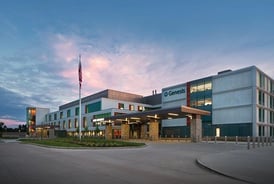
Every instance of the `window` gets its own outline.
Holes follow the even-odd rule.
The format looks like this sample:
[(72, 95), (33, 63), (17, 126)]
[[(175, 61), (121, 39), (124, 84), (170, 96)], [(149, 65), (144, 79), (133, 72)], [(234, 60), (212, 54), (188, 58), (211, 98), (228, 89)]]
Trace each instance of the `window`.
[(190, 93), (200, 92), (210, 90), (212, 90), (212, 82), (210, 81), (202, 81), (204, 82), (200, 82), (197, 84), (192, 84), (190, 87)]
[(51, 115), (49, 115), (49, 121), (51, 121)]
[(144, 107), (142, 106), (138, 106), (138, 111), (143, 111), (144, 109)]
[(192, 107), (196, 107), (197, 105), (197, 101), (195, 100), (191, 100), (190, 105)]
[(199, 99), (197, 102), (197, 106), (204, 106), (205, 102), (204, 99)]
[(132, 111), (134, 111), (135, 110), (134, 105), (130, 104), (129, 106), (129, 110)]
[(205, 82), (205, 90), (212, 90), (212, 82), (210, 80), (209, 82)]
[(270, 108), (274, 109), (274, 97), (270, 96)]
[(70, 129), (72, 125), (71, 122), (70, 118), (68, 121), (68, 128)]
[(265, 79), (262, 73), (259, 73), (259, 86), (260, 88), (264, 88), (265, 86)]
[(206, 86), (202, 83), (200, 83), (199, 85), (198, 83), (197, 90), (198, 91), (204, 91), (205, 87)]
[(101, 110), (101, 101), (97, 101), (99, 102), (92, 103), (85, 106), (85, 113), (89, 113), (99, 111)]
[(264, 114), (264, 109), (260, 108), (259, 109), (259, 122), (264, 122), (264, 116), (265, 112)]
[(118, 109), (124, 109), (124, 104), (122, 103), (118, 103)]
[(63, 112), (61, 110), (60, 115), (60, 119), (64, 118), (63, 117)]
[(55, 112), (54, 116), (54, 120), (57, 120), (57, 114)]
[(75, 116), (78, 116), (79, 114), (79, 107), (76, 107), (75, 110)]
[(270, 123), (272, 123), (273, 125), (274, 121), (274, 112), (271, 111), (270, 114)]
[(67, 110), (67, 117), (70, 117), (71, 115), (71, 110), (69, 110), (71, 109)]
[(260, 105), (264, 105), (264, 101), (265, 97), (263, 96), (265, 96), (263, 92), (261, 91), (259, 91), (258, 94), (258, 100)]
[(190, 93), (198, 92), (197, 91), (197, 86), (195, 85), (191, 85), (190, 89)]
[(78, 118), (75, 118), (74, 121), (74, 127), (77, 128), (78, 128)]
[(208, 105), (212, 105), (212, 101), (211, 98), (207, 98), (206, 97), (205, 102), (206, 107)]
[(63, 124), (63, 129), (67, 128), (66, 127), (66, 121), (64, 119)]
[(111, 112), (107, 112), (109, 113), (98, 114), (94, 115), (93, 118), (94, 119), (100, 119), (104, 118), (109, 117), (111, 116)]
[(87, 126), (87, 121), (86, 117), (83, 117), (83, 128), (86, 128)]

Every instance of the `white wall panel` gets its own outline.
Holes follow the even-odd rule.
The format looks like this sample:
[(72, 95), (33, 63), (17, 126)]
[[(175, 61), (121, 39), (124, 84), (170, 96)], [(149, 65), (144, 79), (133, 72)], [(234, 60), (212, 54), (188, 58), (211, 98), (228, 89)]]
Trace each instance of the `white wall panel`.
[(213, 97), (213, 109), (227, 107), (244, 105), (248, 105), (252, 104), (252, 88), (250, 88), (248, 89), (241, 90), (235, 91), (231, 91), (224, 93), (214, 94)]
[(234, 108), (228, 109), (230, 108), (224, 109), (213, 110), (212, 116), (213, 124), (224, 124), (243, 123), (247, 123), (252, 122), (252, 107), (250, 106), (246, 106), (244, 107), (240, 107)]
[[(36, 125), (41, 125), (43, 121), (44, 122), (45, 120), (45, 115), (49, 113), (49, 109), (47, 108), (36, 108)], [(52, 116), (52, 121), (54, 118), (54, 113)]]
[[(118, 104), (120, 101), (110, 99), (102, 98), (101, 100), (102, 110), (107, 109), (114, 108), (118, 108)], [(127, 108), (126, 104), (125, 103), (125, 108)]]
[(252, 75), (251, 71), (249, 71), (245, 72), (231, 75), (226, 75), (214, 78), (213, 79), (213, 93), (215, 93), (230, 90), (234, 90), (239, 88), (250, 87), (252, 84)]

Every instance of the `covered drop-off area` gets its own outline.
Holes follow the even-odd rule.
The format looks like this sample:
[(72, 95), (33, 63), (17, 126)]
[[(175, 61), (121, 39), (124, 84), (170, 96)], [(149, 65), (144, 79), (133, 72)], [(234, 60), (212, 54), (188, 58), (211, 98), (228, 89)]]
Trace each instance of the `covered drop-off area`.
[(134, 130), (135, 134), (134, 138), (145, 139), (149, 138), (151, 140), (157, 141), (160, 135), (159, 126), (161, 120), (183, 118), (188, 117), (190, 120), (190, 133), (192, 142), (200, 142), (202, 138), (202, 127), (201, 116), (206, 115), (210, 115), (210, 112), (185, 106), (178, 106), (180, 107), (165, 108), (147, 111), (135, 113), (123, 114), (118, 115), (105, 118), (106, 123), (105, 132), (105, 139), (112, 139), (113, 135), (112, 126), (117, 124), (121, 126), (121, 139), (126, 140), (132, 138), (132, 133)]

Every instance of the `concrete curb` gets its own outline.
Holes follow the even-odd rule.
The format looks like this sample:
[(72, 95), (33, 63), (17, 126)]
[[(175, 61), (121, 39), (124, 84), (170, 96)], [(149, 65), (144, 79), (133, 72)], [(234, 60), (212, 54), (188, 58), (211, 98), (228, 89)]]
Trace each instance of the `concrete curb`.
[(229, 178), (240, 181), (247, 183), (253, 184), (257, 184), (251, 181), (246, 180), (230, 175), (217, 170), (217, 169), (212, 168), (208, 166), (204, 163), (202, 162), (200, 158), (196, 158), (196, 164), (203, 168), (215, 173)]
[(139, 149), (144, 148), (145, 148), (149, 145), (146, 144), (142, 146), (122, 146), (118, 147), (120, 146), (114, 147), (66, 147), (56, 146), (42, 145), (44, 144), (31, 143), (21, 142), (19, 141), (18, 143), (22, 144), (38, 146), (39, 147), (46, 148), (59, 149), (76, 150), (100, 150), (117, 149), (128, 149), (141, 148)]

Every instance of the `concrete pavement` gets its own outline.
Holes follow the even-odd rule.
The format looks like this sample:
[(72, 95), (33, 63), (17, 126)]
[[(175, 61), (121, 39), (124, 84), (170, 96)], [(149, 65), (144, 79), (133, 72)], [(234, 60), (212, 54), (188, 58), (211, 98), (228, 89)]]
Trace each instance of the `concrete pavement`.
[(244, 149), (246, 150), (237, 150), (229, 151), (213, 154), (204, 155), (196, 159), (198, 163), (206, 168), (223, 175), (226, 176), (250, 183), (263, 184), (274, 183), (274, 145), (271, 146), (266, 146), (258, 148), (251, 148), (250, 150)]
[[(199, 184), (210, 183), (234, 184), (249, 183), (273, 183), (272, 177), (274, 169), (274, 146), (270, 147), (264, 147), (248, 150), (245, 144), (221, 143), (222, 144), (193, 143), (163, 143), (147, 142), (148, 146), (140, 148), (134, 148), (92, 149), (61, 149), (40, 147), (33, 145), (21, 144), (15, 141), (5, 140), (0, 141), (0, 177), (4, 183), (28, 184), (37, 183), (63, 183), (70, 184), (79, 183), (83, 184), (88, 183), (128, 183), (132, 184), (147, 183), (157, 184), (166, 183), (195, 183)], [(198, 163), (209, 169), (201, 168), (197, 163)], [(216, 171), (211, 173), (208, 169)]]
[(245, 183), (214, 173), (202, 168), (196, 163), (196, 158), (205, 155), (218, 153), (222, 151), (226, 151), (244, 149), (244, 147), (239, 145), (211, 144), (197, 143), (199, 144), (189, 143), (170, 143), (169, 144), (148, 142), (148, 146), (140, 148), (133, 148), (93, 149), (61, 149), (41, 147), (33, 145), (6, 142), (0, 144), (0, 173), (1, 183), (18, 184), (46, 184), (50, 183), (59, 184), (73, 184), (77, 183), (86, 184), (94, 183), (111, 184), (119, 183), (136, 184), (144, 183), (157, 184), (176, 184), (181, 183), (202, 184), (206, 183), (239, 184)]

